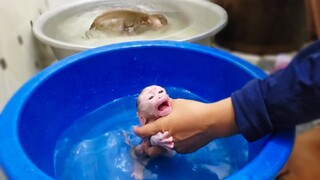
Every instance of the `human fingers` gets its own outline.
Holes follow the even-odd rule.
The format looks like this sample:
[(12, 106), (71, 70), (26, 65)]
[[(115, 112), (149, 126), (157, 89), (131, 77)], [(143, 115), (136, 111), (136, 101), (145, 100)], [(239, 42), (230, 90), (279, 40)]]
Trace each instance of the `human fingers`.
[(163, 137), (164, 138), (168, 137), (169, 133), (168, 131), (164, 131), (166, 132), (162, 133)]
[(181, 140), (174, 143), (174, 147), (173, 149), (177, 152), (182, 154), (191, 153), (196, 151), (210, 142), (213, 139), (206, 133), (200, 133), (186, 139)]
[(142, 138), (146, 138), (156, 134), (159, 132), (162, 132), (162, 128), (157, 124), (159, 123), (153, 122), (148, 124), (147, 124), (141, 127), (135, 126), (133, 128), (134, 133)]

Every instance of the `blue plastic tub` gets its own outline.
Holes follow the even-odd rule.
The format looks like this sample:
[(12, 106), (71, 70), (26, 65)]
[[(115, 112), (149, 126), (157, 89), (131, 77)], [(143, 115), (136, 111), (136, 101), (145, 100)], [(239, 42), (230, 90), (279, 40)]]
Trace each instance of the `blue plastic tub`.
[[(111, 45), (82, 52), (66, 58), (40, 72), (20, 89), (8, 103), (1, 115), (0, 128), (0, 160), (2, 168), (7, 176), (11, 179), (41, 179), (45, 180), (54, 179), (53, 155), (56, 142), (61, 133), (77, 119), (112, 100), (130, 94), (135, 94), (144, 87), (151, 84), (159, 84), (165, 86), (182, 87), (210, 101), (215, 101), (228, 96), (234, 91), (242, 87), (245, 83), (254, 78), (262, 78), (266, 76), (261, 70), (242, 60), (227, 53), (214, 49), (184, 42), (160, 41), (147, 41), (143, 42), (134, 42)], [(272, 133), (257, 142), (249, 143), (249, 156), (250, 162), (239, 171), (228, 177), (232, 179), (268, 179), (273, 178), (285, 163), (291, 151), (294, 138), (294, 130)]]

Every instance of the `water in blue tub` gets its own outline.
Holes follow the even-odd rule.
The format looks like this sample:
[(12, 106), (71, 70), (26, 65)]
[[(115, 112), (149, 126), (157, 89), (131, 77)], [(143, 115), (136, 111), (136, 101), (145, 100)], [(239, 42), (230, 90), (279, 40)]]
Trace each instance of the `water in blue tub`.
[[(116, 179), (114, 180), (133, 179), (131, 175), (134, 169), (133, 160), (130, 154), (131, 147), (125, 143), (125, 140), (122, 131), (126, 133), (131, 144), (136, 145), (140, 143), (141, 139), (133, 133), (133, 126), (140, 124), (136, 115), (136, 95), (132, 95), (117, 99), (90, 113), (78, 120), (63, 133), (59, 139), (56, 146), (54, 159), (55, 165), (56, 179), (80, 180), (85, 179)], [(233, 137), (218, 139), (213, 141), (206, 146), (191, 154), (177, 154), (172, 157), (159, 157), (154, 159), (147, 164), (143, 174), (145, 179), (157, 179), (161, 180), (174, 179), (180, 180), (197, 179), (221, 179), (240, 169), (247, 162), (248, 152), (248, 145), (246, 140), (242, 136), (238, 135)], [(205, 100), (190, 92), (182, 89), (174, 88), (166, 88), (169, 95), (173, 98), (182, 98), (198, 100), (205, 102)]]

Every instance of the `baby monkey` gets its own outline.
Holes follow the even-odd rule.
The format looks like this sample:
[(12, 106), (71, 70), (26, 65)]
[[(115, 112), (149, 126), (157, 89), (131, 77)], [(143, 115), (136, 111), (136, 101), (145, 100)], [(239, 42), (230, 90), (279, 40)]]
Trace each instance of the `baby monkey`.
[[(139, 119), (141, 126), (142, 126), (154, 121), (159, 118), (167, 115), (172, 111), (171, 103), (171, 99), (167, 93), (166, 93), (165, 89), (159, 86), (155, 85), (151, 85), (143, 89), (140, 93), (137, 99), (137, 115)], [(146, 150), (148, 155), (152, 157), (156, 156), (162, 153), (157, 152), (160, 151), (164, 148), (168, 149), (172, 149), (174, 145), (172, 137), (167, 137), (169, 133), (165, 132), (163, 133), (159, 132), (159, 133), (151, 137), (150, 140), (151, 145), (156, 146)]]
[[(131, 156), (133, 157), (135, 169), (132, 175), (135, 179), (143, 179), (143, 172), (144, 168), (152, 158), (162, 155), (171, 157), (174, 155), (174, 151), (171, 149), (174, 147), (173, 138), (168, 136), (170, 132), (163, 132), (165, 133), (160, 132), (153, 136), (149, 139), (143, 139), (141, 143), (134, 147), (130, 144), (125, 133), (124, 134), (126, 141), (132, 148)], [(137, 99), (137, 115), (139, 119), (141, 126), (145, 125), (151, 122), (156, 120), (161, 117), (168, 115), (171, 111), (172, 108), (170, 103), (171, 99), (166, 92), (164, 88), (156, 85), (152, 85), (143, 89), (139, 95)]]
[(100, 15), (95, 19), (91, 25), (89, 30), (98, 30), (104, 32), (121, 35), (122, 34), (133, 35), (145, 30), (149, 28), (154, 29), (158, 29), (168, 24), (168, 22), (165, 16), (161, 14), (150, 14), (142, 12), (130, 10), (115, 10), (109, 11), (104, 13)]

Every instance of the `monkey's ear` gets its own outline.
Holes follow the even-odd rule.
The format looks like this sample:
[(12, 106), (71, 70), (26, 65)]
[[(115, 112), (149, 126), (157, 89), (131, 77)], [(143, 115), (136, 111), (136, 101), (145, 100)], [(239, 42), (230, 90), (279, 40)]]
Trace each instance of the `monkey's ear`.
[(139, 119), (141, 125), (145, 125), (146, 121), (146, 119), (142, 114), (144, 113), (140, 112), (137, 112), (137, 115)]

